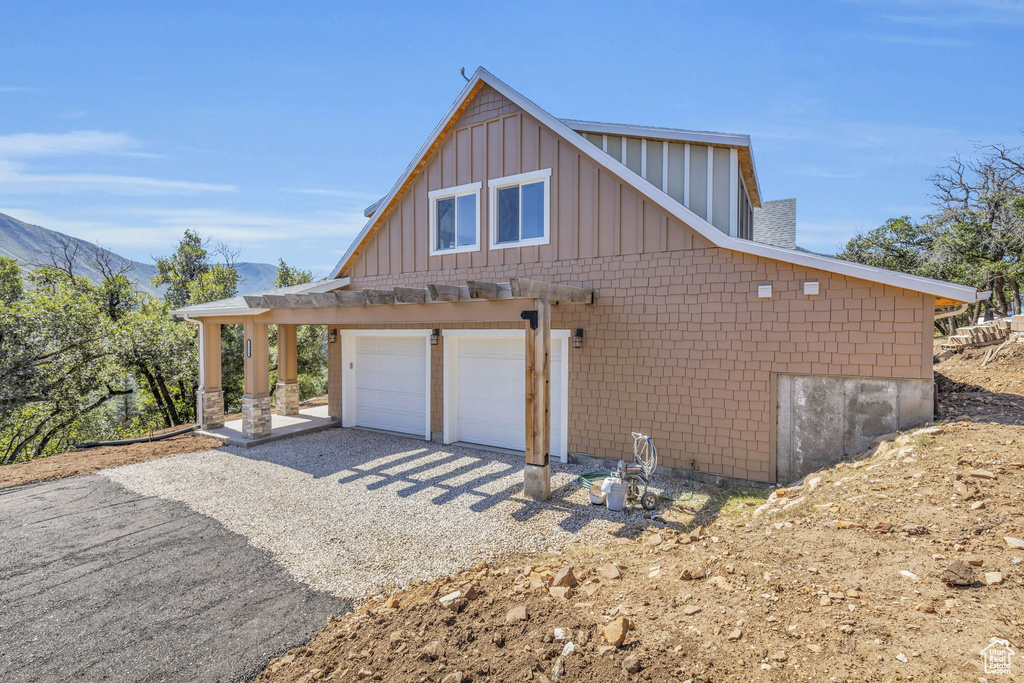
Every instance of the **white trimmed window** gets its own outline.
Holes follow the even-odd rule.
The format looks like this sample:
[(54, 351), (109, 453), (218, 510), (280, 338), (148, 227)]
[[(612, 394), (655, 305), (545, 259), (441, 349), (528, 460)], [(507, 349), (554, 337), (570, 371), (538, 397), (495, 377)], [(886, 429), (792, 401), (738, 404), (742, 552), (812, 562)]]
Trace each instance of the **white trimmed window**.
[(479, 182), (428, 192), (430, 208), (430, 256), (476, 251), (480, 249), (480, 191), (483, 185)]
[(490, 180), (490, 247), (494, 249), (548, 244), (550, 240), (550, 186), (551, 168)]

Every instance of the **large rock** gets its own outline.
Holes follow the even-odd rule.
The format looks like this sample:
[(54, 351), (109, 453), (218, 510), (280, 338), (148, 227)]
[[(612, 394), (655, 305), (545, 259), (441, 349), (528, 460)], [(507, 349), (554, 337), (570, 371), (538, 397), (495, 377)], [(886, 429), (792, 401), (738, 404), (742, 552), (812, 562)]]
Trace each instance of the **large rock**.
[(629, 619), (623, 616), (619, 616), (614, 619), (605, 626), (604, 631), (604, 639), (611, 645), (615, 647), (620, 647), (624, 642), (631, 626)]

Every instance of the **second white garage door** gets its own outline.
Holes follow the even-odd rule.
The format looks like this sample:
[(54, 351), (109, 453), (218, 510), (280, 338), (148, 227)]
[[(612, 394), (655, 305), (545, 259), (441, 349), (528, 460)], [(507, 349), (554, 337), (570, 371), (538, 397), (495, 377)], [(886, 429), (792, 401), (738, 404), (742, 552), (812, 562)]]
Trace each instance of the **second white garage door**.
[[(446, 352), (452, 346), (455, 353), (447, 353), (446, 363), (455, 367), (448, 367), (446, 407), (450, 413), (446, 422), (446, 441), (460, 441), (520, 450), (525, 449), (525, 352), (523, 336), (471, 336), (465, 335), (445, 336)], [(563, 423), (566, 409), (563, 370), (564, 339), (560, 335), (551, 341), (551, 424), (550, 451), (552, 456), (564, 459)]]
[(343, 341), (343, 372), (347, 377), (343, 406), (348, 405), (345, 426), (360, 426), (419, 435), (429, 438), (428, 362), (429, 347), (424, 336), (358, 334), (348, 336)]

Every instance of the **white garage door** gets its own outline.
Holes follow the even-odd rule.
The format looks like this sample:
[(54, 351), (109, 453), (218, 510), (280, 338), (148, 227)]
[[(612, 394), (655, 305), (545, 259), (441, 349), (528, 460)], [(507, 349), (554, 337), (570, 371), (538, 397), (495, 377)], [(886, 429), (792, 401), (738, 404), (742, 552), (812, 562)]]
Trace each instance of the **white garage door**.
[[(513, 337), (458, 337), (455, 376), (455, 400), (457, 440), (519, 450), (525, 449), (525, 352), (523, 336)], [(552, 456), (563, 457), (562, 439), (563, 403), (562, 381), (562, 341), (553, 338), (551, 348), (551, 428), (550, 447)]]
[(427, 404), (427, 351), (423, 336), (355, 336), (354, 381), (354, 425), (421, 435), (426, 434)]

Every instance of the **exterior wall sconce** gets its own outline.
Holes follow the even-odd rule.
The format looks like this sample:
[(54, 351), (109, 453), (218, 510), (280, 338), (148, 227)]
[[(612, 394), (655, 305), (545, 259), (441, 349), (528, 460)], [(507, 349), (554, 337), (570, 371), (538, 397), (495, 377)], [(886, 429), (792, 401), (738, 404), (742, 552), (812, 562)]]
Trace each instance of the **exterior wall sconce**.
[(429, 338), (431, 346), (437, 346), (439, 341), (440, 332), (439, 328), (434, 328)]
[(573, 337), (572, 338), (572, 346), (577, 349), (582, 348), (583, 342), (584, 330), (581, 328), (577, 328)]
[(246, 339), (246, 357), (251, 358), (252, 356), (252, 340), (250, 339)]
[(772, 298), (772, 285), (768, 284), (769, 285), (759, 285), (757, 289), (759, 299), (760, 298)]
[(328, 333), (328, 343), (336, 343), (337, 339), (337, 329), (330, 329)]
[(819, 281), (805, 281), (803, 284), (803, 291), (805, 295), (819, 295)]

